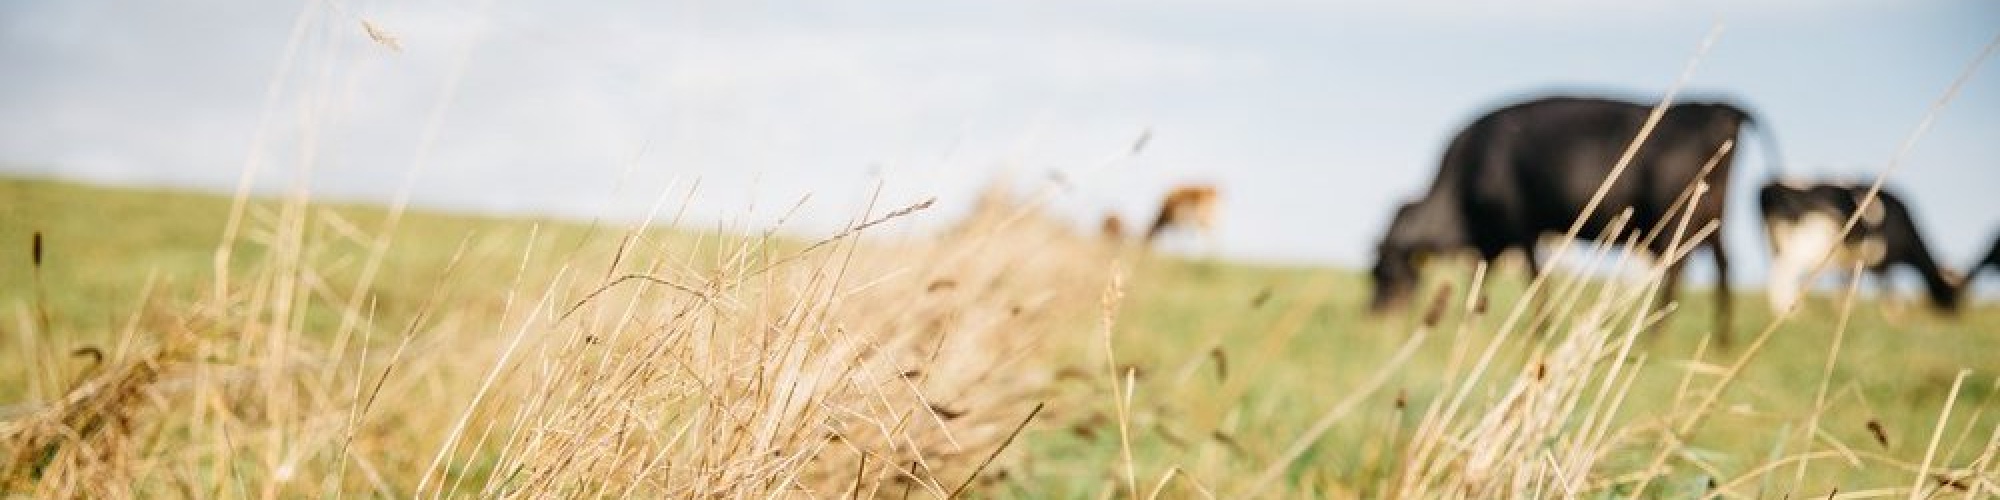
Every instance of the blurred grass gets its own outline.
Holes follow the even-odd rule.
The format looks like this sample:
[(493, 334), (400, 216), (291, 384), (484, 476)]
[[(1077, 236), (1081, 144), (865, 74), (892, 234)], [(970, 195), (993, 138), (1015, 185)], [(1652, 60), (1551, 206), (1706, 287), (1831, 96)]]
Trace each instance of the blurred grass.
[[(1197, 470), (1212, 463), (1211, 477), (1249, 476), (1273, 459), (1320, 414), (1381, 365), (1415, 328), (1422, 307), (1376, 319), (1366, 313), (1367, 277), (1347, 270), (1247, 266), (1159, 259), (1138, 266), (1117, 331), (1119, 356), (1149, 374), (1136, 390), (1141, 405), (1151, 402), (1159, 424), (1137, 439), (1158, 465), (1140, 477), (1159, 477), (1171, 463)], [(2000, 307), (1980, 303), (1956, 318), (1934, 314), (1918, 301), (1891, 303), (1858, 298), (1831, 382), (1822, 429), (1860, 454), (1878, 454), (1910, 463), (1919, 463), (1957, 371), (1973, 369), (1962, 390), (1935, 463), (1963, 468), (1977, 457), (2000, 424), (2000, 345)], [(1724, 480), (1769, 461), (1780, 431), (1796, 434), (1813, 405), (1838, 316), (1837, 291), (1824, 291), (1773, 336), (1691, 439), (1689, 457), (1712, 457)], [(1383, 475), (1400, 461), (1392, 429), (1407, 433), (1421, 420), (1423, 404), (1439, 399), (1454, 335), (1465, 334), (1480, 347), (1513, 306), (1527, 281), (1525, 271), (1502, 268), (1489, 277), (1490, 312), (1462, 331), (1447, 325), (1359, 412), (1321, 439), (1288, 473), (1295, 491), (1374, 498)], [(1703, 336), (1712, 330), (1712, 297), (1700, 288), (1685, 292), (1675, 319), (1640, 344), (1650, 358), (1619, 415), (1635, 422), (1685, 409), (1694, 398), (1672, 398)], [(1052, 430), (1027, 442), (1054, 459), (1050, 471), (1116, 461), (1116, 437)], [(1806, 492), (1826, 493), (1825, 484), (1846, 491), (1907, 480), (1910, 471), (1873, 465), (1857, 470), (1838, 460), (1818, 460), (1809, 470)], [(1732, 363), (1772, 317), (1759, 290), (1737, 290), (1735, 345), (1726, 351), (1709, 345), (1702, 361), (1718, 368)], [(1443, 282), (1455, 282), (1453, 304), (1461, 300), (1472, 274), (1470, 262), (1434, 265), (1423, 298)], [(1488, 380), (1514, 375), (1529, 353), (1516, 346), (1501, 352), (1503, 367), (1489, 372)], [(1209, 346), (1219, 347), (1228, 361), (1226, 381), (1216, 374)], [(1866, 427), (1872, 418), (1884, 425), (1890, 446), (1880, 447)], [(1081, 498), (1111, 483), (1101, 482), (1055, 496)], [(1714, 383), (1716, 375), (1695, 375), (1695, 387)], [(1703, 484), (1701, 478), (1685, 477), (1674, 489)], [(1782, 453), (1800, 453), (1803, 441), (1793, 440)], [(1791, 468), (1782, 468), (1777, 484), (1790, 483)], [(1196, 364), (1192, 377), (1169, 373)], [(1397, 410), (1399, 396), (1411, 410)]]
[[(48, 341), (64, 352), (77, 346), (106, 344), (142, 308), (149, 276), (156, 281), (150, 300), (160, 304), (188, 304), (212, 288), (214, 254), (232, 203), (228, 196), (176, 190), (100, 186), (49, 180), (0, 177), (0, 290), (0, 309), (10, 317), (31, 318), (37, 305), (30, 249), (34, 232), (43, 233), (42, 287), (50, 320)], [(624, 238), (624, 229), (585, 221), (521, 217), (507, 218), (415, 210), (404, 215), (369, 293), (376, 324), (404, 325), (434, 291), (449, 299), (459, 312), (498, 311), (504, 294), (519, 278), (532, 282), (551, 273), (587, 242)], [(369, 204), (315, 202), (311, 209), (321, 218), (342, 220), (353, 232), (340, 231), (330, 224), (314, 227), (320, 245), (308, 250), (334, 263), (316, 271), (323, 280), (322, 293), (351, 289), (372, 242), (389, 215), (385, 208)], [(690, 259), (713, 259), (726, 242), (713, 232), (652, 231), (656, 245), (685, 245)], [(282, 202), (276, 198), (251, 198), (245, 228), (269, 226)], [(266, 244), (239, 245), (230, 260), (239, 272), (265, 261)], [(341, 311), (320, 307), (306, 312), (308, 331), (329, 331), (338, 323)], [(21, 399), (23, 384), (0, 383), (0, 405)], [(463, 246), (466, 271), (446, 279), (447, 265)], [(19, 379), (26, 367), (0, 365), (0, 382)], [(250, 228), (240, 238), (257, 244), (271, 237)], [(13, 336), (24, 326), (0, 323), (0, 335)], [(528, 271), (516, 278), (517, 267)]]
[[(1273, 461), (1327, 408), (1376, 370), (1410, 334), (1417, 312), (1377, 319), (1364, 314), (1367, 278), (1348, 270), (1251, 266), (1128, 254), (1130, 275), (1113, 332), (1117, 360), (1136, 370), (1131, 436), (1140, 487), (1148, 488), (1170, 469), (1180, 469), (1166, 496), (1183, 497), (1245, 480)], [(33, 232), (45, 234), (42, 287), (51, 322), (47, 342), (66, 347), (107, 342), (140, 304), (148, 276), (157, 276), (155, 301), (188, 302), (208, 286), (211, 257), (230, 203), (224, 197), (163, 190), (111, 188), (38, 180), (0, 178), (0, 304), (12, 317), (29, 318), (37, 299), (28, 249)], [(1992, 409), (2000, 367), (2000, 308), (1982, 303), (1956, 318), (1938, 317), (1917, 304), (1898, 307), (1868, 300), (1857, 305), (1829, 391), (1830, 409), (1821, 420), (1827, 436), (1856, 451), (1918, 462), (1958, 369), (1975, 369), (1962, 390), (1937, 463), (1961, 467), (1975, 457), (2000, 416)], [(403, 324), (437, 285), (457, 308), (500, 307), (523, 248), (534, 248), (528, 267), (545, 276), (586, 240), (620, 237), (620, 232), (581, 222), (420, 213), (406, 215), (373, 289), (376, 322)], [(1400, 460), (1399, 439), (1420, 421), (1422, 408), (1439, 399), (1455, 335), (1478, 345), (1513, 305), (1525, 280), (1518, 270), (1501, 269), (1490, 279), (1491, 312), (1480, 318), (1455, 309), (1445, 327), (1358, 412), (1315, 442), (1281, 479), (1293, 495), (1373, 497)], [(1836, 304), (1824, 293), (1776, 334), (1731, 390), (1677, 460), (1700, 461), (1729, 477), (1768, 461), (1781, 428), (1794, 433), (1811, 408), (1836, 320)], [(1015, 446), (1028, 456), (994, 493), (1043, 498), (1089, 498), (1119, 487), (1119, 440), (1101, 352), (1056, 352), (1078, 375), (1059, 384), (1052, 416), (1031, 427)], [(1689, 404), (1673, 396), (1710, 322), (1710, 299), (1700, 290), (1688, 294), (1675, 321), (1642, 344), (1650, 359), (1619, 416), (1639, 422)], [(1881, 466), (1852, 469), (1836, 459), (1814, 462), (1805, 492), (1855, 485), (1900, 484), (1910, 472)], [(1701, 362), (1726, 366), (1770, 318), (1759, 294), (1739, 293), (1735, 351), (1708, 350)], [(325, 209), (361, 228), (380, 228), (386, 212), (370, 206), (334, 205)], [(0, 407), (23, 399), (27, 368), (0, 366)], [(663, 232), (696, 250), (694, 259), (713, 258), (724, 235)], [(365, 258), (368, 242), (335, 236), (328, 254)], [(1434, 268), (1430, 285), (1454, 280), (1463, 294), (1469, 265)], [(445, 265), (461, 246), (469, 246), (470, 273), (443, 280)], [(1488, 378), (1510, 376), (1529, 353), (1515, 347)], [(1889, 446), (1878, 446), (1865, 427), (1872, 418), (1885, 425)], [(1674, 489), (1700, 484), (1699, 477), (1676, 477)], [(12, 339), (20, 325), (0, 322), (0, 334)], [(269, 214), (276, 202), (260, 201), (251, 214)], [(258, 261), (255, 251), (238, 251), (238, 263)], [(308, 322), (336, 322), (331, 309)], [(16, 352), (14, 360), (49, 358)], [(1697, 373), (1696, 386), (1716, 377)], [(331, 281), (353, 273), (328, 272)]]

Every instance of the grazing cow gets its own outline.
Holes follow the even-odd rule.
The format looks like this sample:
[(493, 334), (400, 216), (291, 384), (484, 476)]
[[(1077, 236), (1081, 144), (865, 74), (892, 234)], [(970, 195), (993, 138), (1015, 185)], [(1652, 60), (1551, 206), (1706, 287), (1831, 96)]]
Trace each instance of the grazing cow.
[[(1470, 249), (1489, 263), (1510, 248), (1525, 251), (1531, 273), (1540, 273), (1533, 249), (1541, 235), (1567, 231), (1639, 132), (1654, 106), (1596, 98), (1549, 97), (1512, 105), (1484, 115), (1460, 131), (1449, 144), (1428, 194), (1399, 208), (1378, 248), (1371, 308), (1379, 312), (1405, 304), (1418, 280), (1418, 263), (1425, 254)], [(1620, 178), (1611, 185), (1600, 205), (1586, 220), (1578, 238), (1598, 239), (1618, 212), (1633, 209), (1627, 231), (1644, 231), (1664, 222), (1680, 220), (1677, 210), (1692, 210), (1689, 231), (1722, 218), (1733, 151), (1722, 151), (1723, 142), (1734, 140), (1753, 117), (1741, 109), (1724, 103), (1687, 103), (1670, 106)], [(1726, 343), (1729, 321), (1728, 258), (1719, 237), (1698, 242), (1711, 250), (1719, 276), (1717, 288), (1719, 334)], [(1666, 275), (1660, 300), (1665, 302), (1675, 295), (1682, 263), (1676, 261)], [(1684, 208), (1683, 193), (1699, 180), (1710, 186), (1692, 208)], [(1673, 238), (1653, 238), (1647, 250), (1662, 256)], [(1705, 176), (1696, 177), (1711, 158), (1718, 160)]]
[[(1877, 278), (1880, 285), (1888, 288), (1887, 275), (1895, 265), (1908, 265), (1923, 277), (1932, 305), (1941, 311), (1956, 312), (1960, 302), (1960, 278), (1937, 264), (1920, 235), (1907, 206), (1887, 188), (1879, 192), (1876, 202), (1860, 209), (1870, 186), (1826, 183), (1772, 182), (1759, 189), (1759, 201), (1773, 256), (1768, 283), (1770, 304), (1774, 312), (1783, 312), (1798, 300), (1807, 273), (1824, 258), (1830, 269), (1844, 269), (1858, 263)], [(1840, 238), (1840, 229), (1859, 211), (1861, 215), (1845, 238)]]
[(1169, 228), (1185, 228), (1197, 231), (1204, 239), (1212, 242), (1213, 237), (1215, 210), (1218, 196), (1216, 187), (1206, 184), (1177, 185), (1163, 200), (1157, 216), (1145, 235), (1145, 241), (1150, 244)]

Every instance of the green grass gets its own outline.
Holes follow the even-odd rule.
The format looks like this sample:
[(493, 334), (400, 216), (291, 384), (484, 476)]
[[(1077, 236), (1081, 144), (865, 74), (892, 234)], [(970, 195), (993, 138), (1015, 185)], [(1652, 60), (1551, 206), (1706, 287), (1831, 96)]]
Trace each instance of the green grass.
[[(1276, 460), (1319, 416), (1379, 369), (1416, 327), (1416, 312), (1377, 318), (1365, 314), (1366, 278), (1350, 270), (1264, 267), (1134, 256), (1113, 335), (1117, 360), (1138, 370), (1130, 429), (1139, 485), (1146, 490), (1172, 467), (1181, 469), (1168, 497), (1194, 495), (1196, 482), (1226, 494)], [(67, 348), (109, 342), (142, 305), (149, 276), (156, 281), (151, 301), (166, 305), (191, 303), (210, 287), (213, 253), (229, 210), (228, 198), (174, 191), (107, 188), (38, 180), (0, 179), (0, 329), (0, 342), (13, 346), (40, 309), (48, 311), (44, 342)], [(1984, 303), (1955, 318), (1936, 316), (1914, 304), (1893, 315), (1873, 301), (1857, 305), (1830, 380), (1829, 406), (1821, 425), (1828, 439), (1881, 459), (1855, 470), (1839, 460), (1816, 460), (1798, 496), (1908, 482), (1911, 472), (1879, 464), (1883, 461), (1919, 462), (1957, 371), (1974, 370), (1959, 394), (1937, 463), (1961, 468), (1979, 454), (2000, 419), (1994, 405), (2000, 373), (2000, 308)], [(500, 311), (525, 247), (532, 250), (531, 274), (550, 276), (581, 243), (622, 237), (622, 230), (576, 221), (510, 219), (418, 212), (404, 218), (370, 294), (377, 324), (405, 324), (435, 290), (462, 309)], [(1480, 345), (1513, 305), (1526, 279), (1519, 272), (1500, 270), (1491, 277), (1492, 310), (1480, 318), (1455, 309), (1443, 327), (1357, 411), (1321, 437), (1281, 476), (1282, 490), (1301, 495), (1374, 496), (1401, 459), (1400, 441), (1421, 421), (1423, 408), (1441, 399), (1453, 345)], [(1700, 484), (1699, 471), (1711, 466), (1727, 479), (1801, 447), (1801, 441), (1778, 438), (1781, 429), (1799, 430), (1810, 412), (1838, 317), (1831, 293), (1821, 293), (1800, 315), (1778, 329), (1674, 462), (1670, 491)], [(1060, 382), (1051, 397), (1052, 416), (1031, 426), (1013, 448), (1027, 456), (992, 495), (1090, 499), (1122, 484), (1119, 433), (1101, 351), (1058, 352), (1082, 377)], [(1700, 290), (1689, 293), (1674, 321), (1640, 344), (1648, 362), (1619, 415), (1634, 426), (1689, 405), (1673, 398), (1709, 326), (1710, 298)], [(329, 290), (346, 290), (364, 261), (368, 245), (321, 223), (322, 244), (309, 250), (329, 264)], [(1708, 349), (1699, 362), (1726, 367), (1770, 319), (1759, 295), (1738, 294), (1737, 342), (1732, 350)], [(3, 353), (10, 367), (0, 365), (0, 408), (25, 398), (31, 371), (15, 361), (61, 359), (47, 353)], [(727, 236), (661, 232), (663, 244), (683, 245), (690, 261), (713, 259)], [(326, 209), (370, 234), (384, 225), (385, 211), (369, 206), (335, 205)], [(1491, 380), (1513, 375), (1532, 350), (1505, 348)], [(1437, 266), (1432, 282), (1455, 281), (1463, 294), (1469, 267)], [(30, 238), (39, 230), (46, 240), (39, 284), (29, 258)], [(1879, 446), (1866, 428), (1871, 419), (1884, 424), (1890, 445)], [(307, 314), (312, 325), (337, 324), (336, 310)], [(259, 199), (252, 216), (270, 217), (282, 204)], [(466, 247), (459, 274), (446, 278), (447, 262)], [(236, 255), (237, 266), (261, 259), (254, 245)], [(1074, 335), (1097, 335), (1094, 325), (1077, 324)], [(1715, 375), (1697, 374), (1695, 386), (1715, 383)], [(1788, 467), (1771, 485), (1790, 487)], [(1642, 462), (1644, 457), (1613, 457), (1614, 462)]]
[[(231, 207), (229, 196), (179, 190), (116, 188), (55, 181), (0, 177), (0, 256), (0, 309), (10, 318), (33, 318), (41, 308), (49, 312), (48, 338), (63, 351), (87, 345), (105, 346), (143, 307), (142, 300), (171, 305), (187, 304), (213, 289), (214, 256)], [(402, 217), (369, 293), (377, 324), (404, 325), (434, 291), (466, 309), (498, 311), (503, 293), (518, 279), (530, 281), (549, 275), (585, 243), (624, 238), (624, 229), (587, 221), (540, 218), (507, 218), (415, 210)], [(316, 220), (344, 220), (344, 224), (316, 224), (310, 229), (315, 246), (305, 250), (323, 279), (322, 293), (353, 288), (376, 234), (386, 227), (388, 210), (371, 204), (314, 202)], [(264, 261), (271, 222), (283, 208), (283, 201), (273, 197), (251, 198), (241, 238), (253, 244), (239, 245), (232, 257), (233, 269), (251, 270)], [(689, 259), (713, 259), (724, 243), (715, 233), (655, 231), (658, 245), (684, 245)], [(338, 323), (340, 311), (323, 306), (307, 313), (310, 332), (330, 330)], [(44, 239), (39, 290), (31, 257), (32, 238), (39, 231)], [(21, 399), (23, 384), (0, 383), (0, 405)], [(0, 366), (0, 382), (18, 380), (26, 368)], [(0, 323), (0, 335), (11, 340), (21, 328), (14, 323)], [(463, 249), (459, 272), (447, 278), (449, 263)], [(156, 281), (149, 300), (146, 288), (149, 278)], [(515, 268), (528, 268), (526, 277), (516, 278)], [(524, 254), (533, 260), (523, 267)]]
[[(1154, 372), (1137, 388), (1137, 400), (1170, 417), (1164, 433), (1182, 436), (1182, 445), (1156, 431), (1144, 436), (1155, 464), (1229, 462), (1234, 474), (1250, 474), (1275, 457), (1322, 412), (1381, 365), (1414, 328), (1416, 311), (1375, 319), (1366, 314), (1367, 280), (1346, 270), (1265, 268), (1165, 261), (1145, 264), (1134, 279), (1119, 334), (1119, 355)], [(1858, 304), (1832, 379), (1829, 409), (1820, 426), (1859, 453), (1879, 453), (1918, 463), (1957, 370), (1974, 369), (1962, 389), (1944, 447), (1964, 431), (1972, 436), (1936, 462), (1962, 467), (1976, 457), (2000, 420), (1992, 409), (2000, 368), (2000, 311), (1986, 303), (1955, 319), (1934, 315), (1916, 305), (1891, 320), (1875, 302)], [(1812, 406), (1833, 334), (1837, 304), (1828, 292), (1780, 329), (1719, 404), (1725, 410), (1712, 415), (1689, 443), (1720, 458), (1713, 465), (1728, 477), (1767, 461), (1780, 428), (1800, 429)], [(1394, 457), (1384, 433), (1398, 422), (1405, 433), (1417, 424), (1422, 410), (1396, 411), (1394, 402), (1400, 392), (1413, 407), (1438, 398), (1451, 341), (1437, 336), (1348, 422), (1333, 428), (1290, 473), (1301, 485), (1352, 487), (1341, 493), (1365, 495)], [(1651, 356), (1621, 415), (1636, 418), (1661, 415), (1687, 402), (1671, 400), (1688, 360), (1710, 327), (1710, 296), (1699, 290), (1687, 297), (1682, 317), (1640, 344)], [(1836, 486), (1847, 492), (1908, 477), (1908, 472), (1877, 467), (1857, 471), (1826, 461), (1813, 464), (1810, 492)], [(1738, 293), (1736, 348), (1705, 355), (1706, 362), (1726, 366), (1771, 318), (1759, 295)], [(1116, 442), (1100, 437), (1087, 447), (1070, 442), (1081, 438), (1052, 431), (1031, 446), (1076, 457), (1072, 465), (1116, 461)], [(1494, 276), (1493, 309), (1471, 333), (1479, 343), (1513, 303), (1527, 278), (1520, 272), (1500, 271)], [(1203, 358), (1210, 342), (1226, 352), (1229, 380), (1221, 381)], [(1876, 418), (1887, 428), (1890, 447), (1877, 446), (1865, 424)], [(1470, 276), (1469, 266), (1433, 268), (1433, 274), (1457, 274), (1460, 294)], [(1200, 365), (1192, 377), (1180, 379), (1167, 372), (1192, 362)], [(1527, 353), (1515, 348), (1502, 354), (1517, 367)], [(1217, 431), (1231, 436), (1241, 450), (1207, 436)], [(1970, 422), (1968, 408), (1987, 410)], [(1696, 383), (1713, 383), (1714, 376), (1697, 376)]]

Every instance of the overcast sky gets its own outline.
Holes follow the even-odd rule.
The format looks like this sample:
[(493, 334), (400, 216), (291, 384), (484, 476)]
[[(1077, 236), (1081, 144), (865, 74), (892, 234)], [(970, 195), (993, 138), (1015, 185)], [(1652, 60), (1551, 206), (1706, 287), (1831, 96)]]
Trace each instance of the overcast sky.
[[(1221, 248), (1230, 258), (1364, 266), (1393, 206), (1425, 188), (1447, 138), (1477, 114), (1525, 95), (1574, 88), (1653, 100), (1673, 82), (1717, 19), (1726, 28), (1693, 77), (1689, 92), (1743, 102), (1776, 135), (1789, 175), (1862, 178), (1882, 167), (1963, 67), (2000, 31), (2000, 2), (1861, 0), (1744, 2), (1563, 0), (1339, 3), (1294, 1), (716, 2), (477, 0), (359, 2), (21, 0), (0, 3), (0, 171), (137, 185), (165, 184), (226, 191), (236, 184), (262, 128), (260, 188), (271, 192), (305, 179), (318, 197), (389, 200), (409, 181), (417, 205), (464, 210), (637, 218), (665, 188), (701, 181), (689, 213), (698, 224), (765, 224), (807, 192), (813, 195), (794, 229), (823, 232), (855, 215), (878, 179), (886, 185), (885, 205), (940, 196), (936, 225), (966, 205), (976, 187), (1005, 172), (1023, 183), (1061, 172), (1071, 183), (1053, 204), (1082, 227), (1109, 209), (1139, 220), (1174, 183), (1205, 180), (1222, 186)], [(1925, 135), (1892, 183), (1912, 204), (1935, 249), (1957, 267), (1976, 256), (2000, 227), (2000, 64), (1989, 63)], [(1728, 236), (1749, 281), (1761, 281), (1764, 248), (1750, 193), (1774, 174), (1753, 142), (1738, 161)], [(400, 52), (370, 39), (363, 20), (396, 39)], [(441, 108), (435, 142), (420, 156), (427, 122)], [(1144, 130), (1153, 131), (1143, 153), (1126, 155)]]

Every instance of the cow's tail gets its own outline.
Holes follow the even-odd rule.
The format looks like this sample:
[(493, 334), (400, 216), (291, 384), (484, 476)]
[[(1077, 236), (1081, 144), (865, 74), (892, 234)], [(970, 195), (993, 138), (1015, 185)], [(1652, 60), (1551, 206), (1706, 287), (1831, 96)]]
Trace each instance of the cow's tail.
[(1737, 111), (1741, 118), (1742, 125), (1750, 129), (1763, 148), (1768, 180), (1777, 181), (1783, 176), (1784, 168), (1781, 151), (1773, 133), (1768, 125), (1763, 123), (1757, 118), (1757, 114), (1739, 106)]

